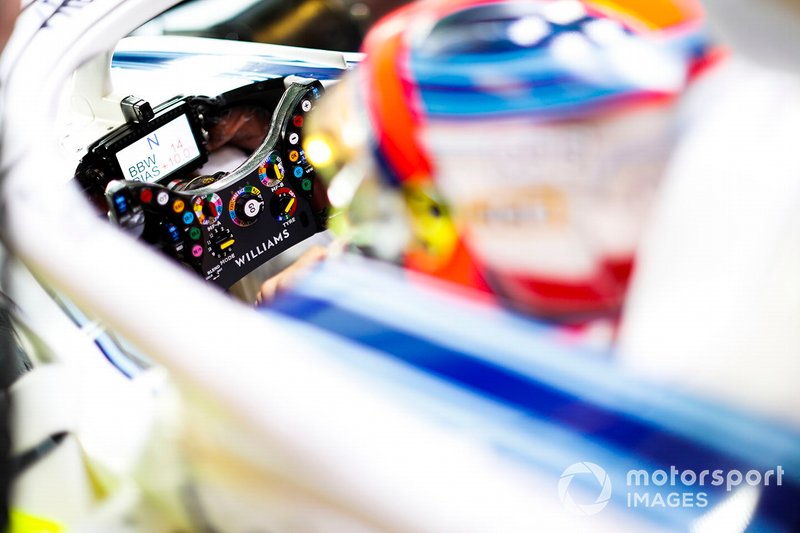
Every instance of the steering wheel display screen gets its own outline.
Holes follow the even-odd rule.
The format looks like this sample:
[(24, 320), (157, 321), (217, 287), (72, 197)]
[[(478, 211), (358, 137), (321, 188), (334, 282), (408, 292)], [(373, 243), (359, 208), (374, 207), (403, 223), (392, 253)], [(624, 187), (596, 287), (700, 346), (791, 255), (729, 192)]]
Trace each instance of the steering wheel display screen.
[(116, 158), (124, 175), (125, 179), (143, 182), (153, 182), (159, 180), (180, 169), (200, 157), (201, 153), (198, 147), (187, 116), (184, 114), (174, 119), (116, 153)]

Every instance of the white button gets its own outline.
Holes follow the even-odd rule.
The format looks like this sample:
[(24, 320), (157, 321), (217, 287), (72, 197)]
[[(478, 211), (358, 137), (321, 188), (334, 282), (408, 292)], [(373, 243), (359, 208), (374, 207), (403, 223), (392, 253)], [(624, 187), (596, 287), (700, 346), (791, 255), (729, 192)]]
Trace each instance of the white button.
[(158, 193), (157, 198), (157, 203), (162, 206), (167, 204), (169, 200), (169, 196), (167, 192), (163, 191), (162, 191)]
[(260, 203), (257, 199), (252, 199), (247, 201), (244, 207), (244, 211), (247, 216), (252, 217), (256, 216), (259, 212), (260, 208)]
[(311, 108), (311, 104), (310, 100), (303, 100), (301, 104), (301, 107), (304, 112), (308, 112)]
[(299, 140), (299, 135), (296, 133), (291, 133), (289, 136), (289, 143), (295, 145), (293, 144), (297, 144)]

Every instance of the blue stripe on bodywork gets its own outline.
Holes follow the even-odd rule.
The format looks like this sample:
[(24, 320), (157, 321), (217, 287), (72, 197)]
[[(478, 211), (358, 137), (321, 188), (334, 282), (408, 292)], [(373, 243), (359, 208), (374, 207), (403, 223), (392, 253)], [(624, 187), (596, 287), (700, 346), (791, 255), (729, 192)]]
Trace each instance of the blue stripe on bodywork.
[[(674, 465), (680, 470), (747, 470), (751, 468), (765, 469), (780, 464), (787, 470), (783, 487), (764, 487), (760, 506), (759, 527), (764, 529), (787, 530), (799, 519), (800, 513), (791, 510), (793, 501), (800, 496), (796, 467), (800, 458), (800, 441), (794, 433), (784, 431), (782, 437), (760, 442), (758, 446), (749, 446), (753, 426), (746, 421), (726, 424), (727, 437), (737, 453), (716, 446), (713, 439), (696, 438), (696, 427), (684, 432), (622, 410), (614, 409), (568, 391), (548, 381), (546, 371), (544, 376), (512, 368), (465, 349), (458, 349), (409, 332), (387, 326), (366, 310), (359, 313), (322, 299), (296, 293), (277, 302), (273, 309), (287, 316), (301, 320), (379, 353), (385, 358), (413, 368), (426, 375), (520, 414), (529, 424), (534, 421), (573, 435), (580, 450), (589, 442), (618, 458), (617, 478), (626, 470), (647, 467), (649, 471)], [(676, 526), (696, 517), (708, 509), (648, 509), (647, 513), (655, 513), (661, 521)], [(730, 495), (723, 488), (710, 486), (681, 488), (707, 492), (712, 503)], [(649, 397), (643, 397), (639, 408), (645, 410), (653, 397), (662, 404), (663, 390), (642, 388)], [(719, 411), (719, 417), (736, 418), (736, 413)], [(781, 433), (780, 429), (772, 428), (769, 434)]]

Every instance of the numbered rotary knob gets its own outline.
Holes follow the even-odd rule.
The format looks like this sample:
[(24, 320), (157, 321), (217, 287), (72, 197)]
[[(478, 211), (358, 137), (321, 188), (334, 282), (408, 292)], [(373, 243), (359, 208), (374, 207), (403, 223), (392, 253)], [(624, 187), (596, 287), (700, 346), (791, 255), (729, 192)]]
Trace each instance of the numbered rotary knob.
[(267, 187), (271, 187), (282, 181), (284, 177), (284, 168), (282, 160), (277, 151), (274, 151), (269, 154), (258, 168), (258, 172), (259, 178), (262, 184)]
[(222, 212), (222, 201), (218, 195), (213, 193), (207, 195), (196, 197), (193, 202), (193, 209), (198, 221), (203, 225), (209, 225), (215, 223)]
[(287, 221), (293, 217), (297, 208), (297, 200), (293, 191), (286, 187), (276, 189), (270, 201), (270, 211), (272, 215), (277, 221), (282, 222)]
[(212, 256), (218, 258), (225, 257), (231, 253), (232, 253), (235, 240), (230, 230), (221, 225), (217, 225), (210, 228), (207, 243), (207, 250)]
[(252, 186), (246, 186), (235, 193), (231, 198), (229, 204), (229, 213), (232, 220), (237, 226), (246, 227), (252, 225), (258, 218), (264, 209), (264, 202), (259, 189)]

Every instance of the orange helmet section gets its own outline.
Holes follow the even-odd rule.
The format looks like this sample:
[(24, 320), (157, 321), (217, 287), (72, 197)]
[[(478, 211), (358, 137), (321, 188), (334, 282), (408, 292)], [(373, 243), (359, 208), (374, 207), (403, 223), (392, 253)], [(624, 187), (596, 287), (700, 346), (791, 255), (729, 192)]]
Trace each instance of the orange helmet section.
[(430, 175), (430, 163), (415, 140), (419, 122), (412, 114), (414, 103), (413, 88), (404, 84), (399, 75), (399, 66), (405, 51), (404, 40), (405, 22), (415, 6), (411, 5), (389, 19), (385, 19), (368, 35), (364, 45), (367, 56), (360, 66), (362, 74), (362, 83), (366, 85), (362, 93), (367, 100), (367, 108), (378, 150), (397, 180), (404, 181), (415, 175), (419, 179), (427, 179)]
[(697, 0), (586, 0), (586, 4), (603, 13), (613, 13), (615, 17), (623, 20), (632, 27), (647, 30), (663, 30), (692, 22), (700, 21), (703, 17), (703, 8)]
[[(429, 2), (420, 2), (407, 6), (376, 25), (366, 38), (364, 45), (367, 56), (360, 66), (368, 112), (379, 153), (392, 177), (407, 187), (407, 192), (413, 190), (416, 198), (425, 197), (429, 203), (437, 203), (424, 190), (434, 187), (431, 178), (432, 169), (430, 160), (416, 139), (423, 120), (419, 113), (415, 87), (402, 79), (403, 61), (407, 54), (405, 35), (408, 20), (424, 5), (426, 16), (439, 16), (454, 6), (479, 3), (471, 0), (440, 0)], [(487, 285), (448, 216), (442, 212), (433, 222), (426, 209), (422, 210), (414, 208), (419, 202), (409, 202), (408, 210), (415, 242), (407, 252), (404, 260), (406, 268), (427, 273), (451, 282), (489, 292)]]

